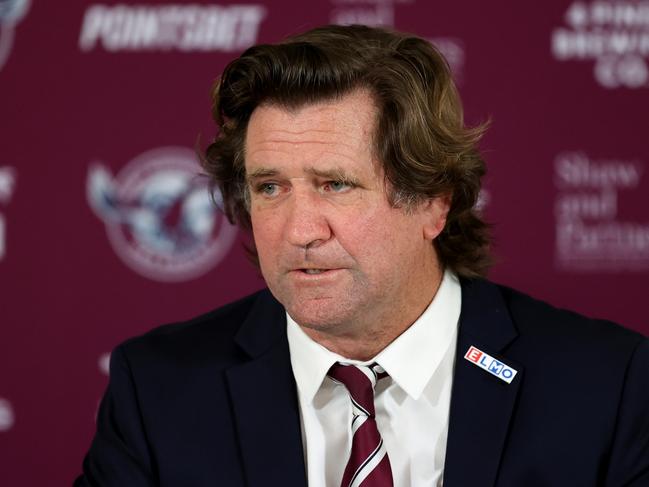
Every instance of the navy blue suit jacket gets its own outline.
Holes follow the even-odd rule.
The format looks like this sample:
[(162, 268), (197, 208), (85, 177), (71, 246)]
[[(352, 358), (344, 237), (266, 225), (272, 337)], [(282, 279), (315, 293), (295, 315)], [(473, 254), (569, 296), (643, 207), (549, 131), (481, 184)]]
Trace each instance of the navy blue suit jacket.
[[(609, 322), (590, 320), (570, 312), (559, 310), (507, 288), (478, 280), (462, 282), (462, 302), (444, 477), (444, 487), (490, 486), (509, 487), (649, 486), (649, 340)], [(96, 435), (84, 462), (84, 475), (75, 481), (77, 486), (281, 487), (307, 487), (296, 389), (290, 363), (284, 309), (267, 291), (263, 291), (186, 323), (165, 326), (118, 346), (113, 352), (109, 385), (98, 414)], [(462, 357), (472, 345), (519, 371), (510, 385)]]

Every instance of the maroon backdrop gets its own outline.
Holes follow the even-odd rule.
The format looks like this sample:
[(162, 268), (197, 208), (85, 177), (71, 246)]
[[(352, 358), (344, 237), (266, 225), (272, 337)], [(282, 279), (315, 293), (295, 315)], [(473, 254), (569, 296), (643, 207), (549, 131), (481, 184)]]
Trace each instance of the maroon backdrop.
[(214, 135), (209, 113), (209, 87), (227, 62), (252, 43), (270, 41), (326, 22), (392, 25), (431, 39), (448, 57), (464, 98), (467, 122), (476, 123), (491, 117), (492, 127), (482, 144), (489, 169), (481, 204), (494, 229), (498, 262), (490, 277), (561, 306), (619, 322), (649, 334), (644, 301), (649, 290), (649, 156), (646, 119), (649, 102), (649, 1), (450, 2), (415, 0), (264, 0), (259, 3), (197, 2), (94, 3), (77, 0), (62, 2), (0, 0), (0, 383), (0, 484), (4, 486), (68, 485), (77, 472), (93, 432), (96, 408), (106, 384), (107, 353), (120, 341), (160, 324), (196, 315), (261, 287), (264, 283), (246, 261), (241, 236), (210, 205), (192, 151), (201, 133), (203, 144)]

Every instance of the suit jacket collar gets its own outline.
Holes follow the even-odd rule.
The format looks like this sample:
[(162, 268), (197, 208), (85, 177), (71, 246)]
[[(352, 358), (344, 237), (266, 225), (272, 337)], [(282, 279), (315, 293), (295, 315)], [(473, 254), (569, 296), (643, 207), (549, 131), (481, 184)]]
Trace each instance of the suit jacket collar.
[(504, 349), (519, 335), (511, 318), (500, 288), (491, 282), (481, 279), (470, 280), (461, 278), (462, 294), (462, 308), (460, 318), (460, 333), (469, 336), (479, 341), (492, 350), (497, 351)]
[(286, 325), (284, 309), (267, 290), (261, 292), (235, 338), (236, 342), (244, 353), (248, 355), (248, 360), (226, 371), (226, 378), (230, 394), (247, 485), (251, 487), (274, 485), (293, 487), (306, 487), (306, 477), (296, 388), (291, 367), (286, 331)]
[[(500, 290), (495, 284), (481, 280), (462, 280), (462, 309), (460, 317), (453, 391), (451, 401), (444, 478), (444, 487), (460, 487), (468, 485), (491, 486), (495, 484), (509, 426), (521, 382), (523, 378), (523, 366), (506, 357), (506, 348), (518, 335)], [(510, 384), (494, 376), (463, 357), (472, 345), (518, 371)]]
[(286, 341), (286, 321), (284, 308), (272, 295), (267, 288), (258, 293), (252, 306), (235, 337), (235, 343), (252, 359), (259, 357), (282, 340)]

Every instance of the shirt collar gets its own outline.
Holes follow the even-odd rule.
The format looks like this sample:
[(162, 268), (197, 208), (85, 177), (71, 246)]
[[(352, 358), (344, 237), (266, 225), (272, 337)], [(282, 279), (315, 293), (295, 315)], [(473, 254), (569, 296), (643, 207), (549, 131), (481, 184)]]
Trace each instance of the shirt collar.
[(311, 403), (332, 365), (338, 361), (346, 361), (343, 357), (333, 352), (311, 339), (293, 319), (287, 314), (287, 335), (289, 346), (291, 363), (298, 390), (307, 403)]
[(417, 400), (430, 380), (455, 336), (461, 308), (461, 288), (457, 277), (447, 269), (436, 294), (432, 301), (417, 320), (373, 359), (366, 362), (360, 362), (347, 359), (327, 349), (310, 338), (294, 320), (287, 314), (287, 331), (292, 367), (298, 390), (305, 400), (310, 404), (319, 389), (330, 367), (336, 362), (366, 364), (377, 362), (408, 395)]
[(375, 360), (405, 392), (415, 400), (419, 398), (438, 367), (455, 337), (461, 309), (461, 287), (456, 276), (447, 270), (444, 274), (441, 284), (433, 300), (419, 318), (403, 333), (376, 356)]

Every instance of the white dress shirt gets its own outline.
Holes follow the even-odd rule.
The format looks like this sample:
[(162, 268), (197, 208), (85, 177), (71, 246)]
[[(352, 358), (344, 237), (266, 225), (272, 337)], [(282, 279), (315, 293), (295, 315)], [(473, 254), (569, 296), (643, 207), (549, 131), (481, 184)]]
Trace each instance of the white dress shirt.
[(458, 323), (461, 305), (461, 289), (457, 277), (446, 270), (435, 297), (423, 313), (410, 327), (370, 361), (362, 362), (347, 359), (330, 351), (308, 337), (292, 318), (287, 315), (287, 329), (292, 367), (297, 386), (306, 467), (309, 487), (339, 487), (351, 449), (352, 436), (351, 432), (352, 410), (350, 398), (344, 386), (336, 383), (325, 375), (335, 362), (368, 364), (377, 362), (390, 376), (378, 382), (375, 393), (375, 403), (377, 426), (386, 446), (392, 469), (395, 487), (441, 486), (447, 439), (450, 400)]

